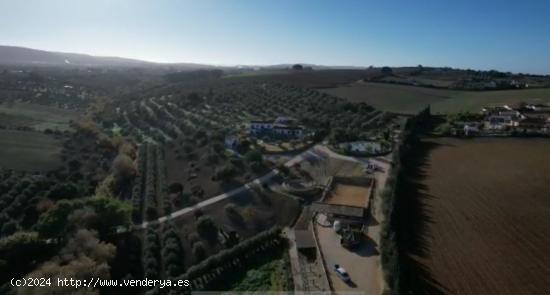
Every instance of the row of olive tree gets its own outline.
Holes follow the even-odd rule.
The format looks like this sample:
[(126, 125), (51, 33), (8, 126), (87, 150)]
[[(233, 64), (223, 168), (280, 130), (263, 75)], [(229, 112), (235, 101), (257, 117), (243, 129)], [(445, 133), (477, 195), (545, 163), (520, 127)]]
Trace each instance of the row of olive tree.
[(146, 145), (141, 145), (138, 150), (137, 163), (137, 173), (134, 182), (132, 190), (133, 219), (136, 224), (141, 221), (143, 217), (142, 215), (143, 211), (143, 195), (145, 180), (144, 174), (147, 170), (147, 150)]
[(153, 220), (158, 217), (157, 206), (157, 201), (156, 197), (157, 191), (157, 162), (156, 155), (157, 145), (148, 143), (146, 148), (147, 150), (147, 157), (145, 185), (144, 207), (145, 211), (145, 218), (148, 220)]
[(184, 254), (179, 236), (178, 235), (174, 224), (170, 223), (169, 225), (165, 225), (164, 228), (162, 240), (163, 244), (162, 253), (162, 257), (165, 273), (168, 277), (172, 278), (178, 276), (182, 274), (184, 269)]
[[(224, 250), (208, 258), (197, 264), (192, 266), (182, 275), (176, 278), (183, 280), (189, 280), (192, 287), (184, 289), (182, 294), (186, 293), (189, 294), (193, 291), (208, 290), (215, 288), (228, 277), (235, 273), (247, 269), (252, 264), (262, 257), (264, 257), (275, 250), (285, 246), (286, 239), (281, 234), (281, 228), (276, 227), (260, 233), (253, 237), (241, 242), (230, 249)], [(166, 294), (169, 290), (164, 290), (157, 288), (147, 294)]]
[(143, 264), (143, 272), (145, 277), (149, 279), (159, 279), (161, 275), (161, 246), (160, 239), (158, 233), (158, 226), (149, 226), (146, 231), (143, 242), (143, 256), (142, 260)]

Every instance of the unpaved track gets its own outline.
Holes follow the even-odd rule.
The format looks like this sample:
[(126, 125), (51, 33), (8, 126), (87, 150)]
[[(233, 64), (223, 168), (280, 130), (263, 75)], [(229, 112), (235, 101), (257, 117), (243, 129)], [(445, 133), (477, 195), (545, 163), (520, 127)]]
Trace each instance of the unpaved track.
[[(218, 195), (196, 204), (196, 205), (180, 209), (169, 214), (152, 221), (147, 221), (135, 226), (134, 229), (144, 229), (153, 224), (157, 224), (164, 223), (178, 217), (192, 212), (195, 210), (206, 207), (242, 193), (248, 190), (253, 184), (261, 185), (269, 181), (280, 172), (276, 169), (273, 169), (272, 171), (242, 186), (225, 193)], [(310, 149), (305, 151), (300, 154), (293, 157), (284, 164), (286, 167), (290, 167), (302, 161), (308, 157), (315, 156), (315, 146)]]

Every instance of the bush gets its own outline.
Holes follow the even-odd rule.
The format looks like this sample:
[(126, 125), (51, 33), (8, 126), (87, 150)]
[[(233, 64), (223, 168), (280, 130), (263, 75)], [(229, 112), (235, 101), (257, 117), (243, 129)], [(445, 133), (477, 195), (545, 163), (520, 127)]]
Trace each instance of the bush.
[(208, 216), (200, 216), (196, 222), (196, 226), (198, 234), (202, 237), (210, 241), (211, 242), (213, 242), (217, 240), (218, 230), (217, 226), (215, 224), (212, 219)]
[(196, 262), (199, 262), (205, 259), (206, 257), (206, 252), (205, 247), (203, 243), (199, 241), (194, 244), (192, 249), (193, 255), (194, 257)]
[(250, 150), (252, 151), (248, 151), (245, 155), (245, 159), (249, 162), (253, 163), (254, 162), (261, 162), (263, 161), (263, 157), (262, 153), (256, 150)]
[(16, 232), (17, 228), (17, 224), (15, 221), (11, 220), (2, 225), (1, 230), (1, 235), (4, 236), (8, 236)]
[(225, 207), (225, 212), (230, 220), (234, 223), (239, 225), (242, 226), (245, 224), (245, 221), (243, 217), (239, 211), (238, 210), (236, 205), (232, 204), (227, 204)]
[(222, 181), (226, 181), (230, 179), (235, 175), (236, 171), (236, 170), (232, 165), (228, 164), (216, 169), (215, 176), (216, 179)]
[(219, 154), (213, 153), (209, 153), (206, 159), (209, 164), (215, 164), (219, 162), (219, 158), (221, 158), (217, 155)]

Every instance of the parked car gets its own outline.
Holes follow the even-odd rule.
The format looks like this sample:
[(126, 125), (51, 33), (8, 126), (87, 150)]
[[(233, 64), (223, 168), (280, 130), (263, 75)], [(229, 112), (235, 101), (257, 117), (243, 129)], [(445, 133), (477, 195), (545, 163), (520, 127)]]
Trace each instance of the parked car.
[(345, 282), (350, 282), (351, 280), (348, 274), (344, 268), (337, 264), (334, 265), (334, 270), (339, 277)]

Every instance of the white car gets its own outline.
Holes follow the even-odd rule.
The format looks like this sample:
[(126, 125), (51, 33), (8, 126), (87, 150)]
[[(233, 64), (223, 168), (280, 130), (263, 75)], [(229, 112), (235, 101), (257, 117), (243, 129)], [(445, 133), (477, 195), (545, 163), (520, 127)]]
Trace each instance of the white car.
[(344, 268), (337, 264), (334, 265), (334, 270), (339, 277), (345, 282), (350, 282), (351, 280), (348, 274)]

